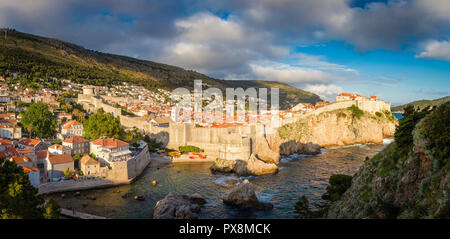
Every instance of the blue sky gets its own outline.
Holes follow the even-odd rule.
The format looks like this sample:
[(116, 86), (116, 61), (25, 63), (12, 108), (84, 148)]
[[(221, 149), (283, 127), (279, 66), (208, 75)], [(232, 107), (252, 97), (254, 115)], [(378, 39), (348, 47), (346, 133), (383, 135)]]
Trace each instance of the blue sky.
[(245, 0), (210, 1), (190, 0), (132, 0), (128, 1), (114, 0), (43, 0), (39, 1), (29, 0), (16, 1), (0, 0), (0, 26), (15, 28), (19, 30), (72, 42), (91, 49), (161, 62), (195, 70), (214, 77), (232, 80), (271, 80), (280, 81), (319, 94), (322, 98), (331, 100), (340, 92), (356, 92), (366, 95), (377, 95), (395, 105), (406, 103), (414, 100), (439, 98), (450, 94), (450, 0), (294, 0)]

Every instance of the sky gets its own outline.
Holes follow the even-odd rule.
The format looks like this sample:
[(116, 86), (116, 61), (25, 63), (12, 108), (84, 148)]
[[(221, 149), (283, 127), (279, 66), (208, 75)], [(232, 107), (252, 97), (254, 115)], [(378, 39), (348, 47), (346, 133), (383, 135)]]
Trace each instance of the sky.
[(434, 99), (450, 95), (450, 0), (223, 0), (219, 1), (209, 0), (54, 0), (0, 0), (0, 26), (71, 42), (91, 49), (174, 65), (200, 72), (216, 78), (231, 80), (262, 80), (279, 81), (320, 95), (323, 99), (332, 101), (337, 94), (342, 92), (357, 93), (368, 96), (377, 95), (382, 99), (397, 105), (421, 99)]

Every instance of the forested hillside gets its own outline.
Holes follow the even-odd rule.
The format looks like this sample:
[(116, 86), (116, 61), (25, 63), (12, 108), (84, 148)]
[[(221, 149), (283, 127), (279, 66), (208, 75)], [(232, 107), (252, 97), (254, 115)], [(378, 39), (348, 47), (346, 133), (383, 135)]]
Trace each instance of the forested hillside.
[[(102, 86), (126, 82), (152, 89), (159, 88), (172, 89), (179, 87), (193, 88), (193, 79), (200, 79), (208, 86), (223, 89), (230, 87), (276, 87), (280, 88), (280, 102), (281, 108), (288, 108), (300, 102), (314, 103), (321, 100), (317, 95), (282, 83), (261, 81), (235, 81), (215, 79), (200, 73), (178, 67), (124, 56), (114, 55), (86, 49), (80, 46), (70, 43), (20, 32), (15, 30), (7, 29), (7, 38), (3, 36), (0, 39), (0, 76), (9, 77), (16, 73), (29, 80), (54, 77), (61, 79), (69, 79), (75, 82)], [(6, 29), (1, 29), (2, 34)]]

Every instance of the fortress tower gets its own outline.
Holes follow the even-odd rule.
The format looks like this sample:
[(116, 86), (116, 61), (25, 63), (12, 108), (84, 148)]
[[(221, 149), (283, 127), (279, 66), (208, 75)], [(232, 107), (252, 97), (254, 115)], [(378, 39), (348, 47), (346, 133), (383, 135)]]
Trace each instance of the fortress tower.
[(94, 92), (94, 87), (90, 86), (87, 86), (83, 87), (83, 94), (86, 95), (93, 95), (91, 96), (95, 95)]

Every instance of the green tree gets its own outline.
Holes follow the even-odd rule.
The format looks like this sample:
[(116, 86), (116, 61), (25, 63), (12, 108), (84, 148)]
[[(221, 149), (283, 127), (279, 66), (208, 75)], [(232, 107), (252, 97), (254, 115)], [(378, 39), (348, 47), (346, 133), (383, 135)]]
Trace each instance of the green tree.
[(45, 209), (44, 215), (43, 215), (45, 219), (54, 219), (59, 218), (60, 212), (60, 207), (54, 199), (50, 199), (47, 203)]
[(80, 110), (79, 109), (75, 109), (72, 111), (72, 115), (77, 121), (82, 122), (84, 122), (86, 118), (86, 114)]
[(55, 116), (49, 111), (48, 106), (44, 104), (39, 102), (40, 103), (34, 103), (29, 106), (23, 115), (21, 122), (25, 128), (39, 137), (50, 137), (54, 135), (56, 127), (56, 123)]
[(399, 124), (396, 129), (395, 134), (395, 141), (399, 148), (403, 154), (407, 153), (413, 146), (413, 137), (412, 133), (417, 123), (429, 113), (430, 113), (430, 107), (425, 108), (419, 111), (419, 109), (415, 110), (412, 105), (408, 105), (404, 110), (403, 118), (399, 120)]
[(0, 218), (5, 219), (28, 219), (51, 218), (55, 218), (59, 217), (59, 207), (53, 200), (46, 203), (43, 197), (37, 194), (38, 190), (31, 185), (27, 175), (23, 172), (23, 168), (16, 165), (16, 163), (0, 158)]
[(332, 175), (329, 180), (329, 186), (327, 186), (326, 191), (322, 196), (322, 199), (331, 201), (333, 202), (339, 200), (346, 191), (351, 185), (351, 182), (353, 177), (349, 175), (337, 174), (336, 175)]
[(84, 137), (88, 139), (97, 139), (103, 136), (115, 138), (119, 138), (123, 134), (123, 130), (121, 127), (120, 120), (111, 115), (107, 113), (97, 112), (89, 117), (83, 124), (84, 130)]
[(74, 174), (74, 172), (72, 170), (68, 169), (64, 171), (64, 176), (66, 179), (70, 179)]

